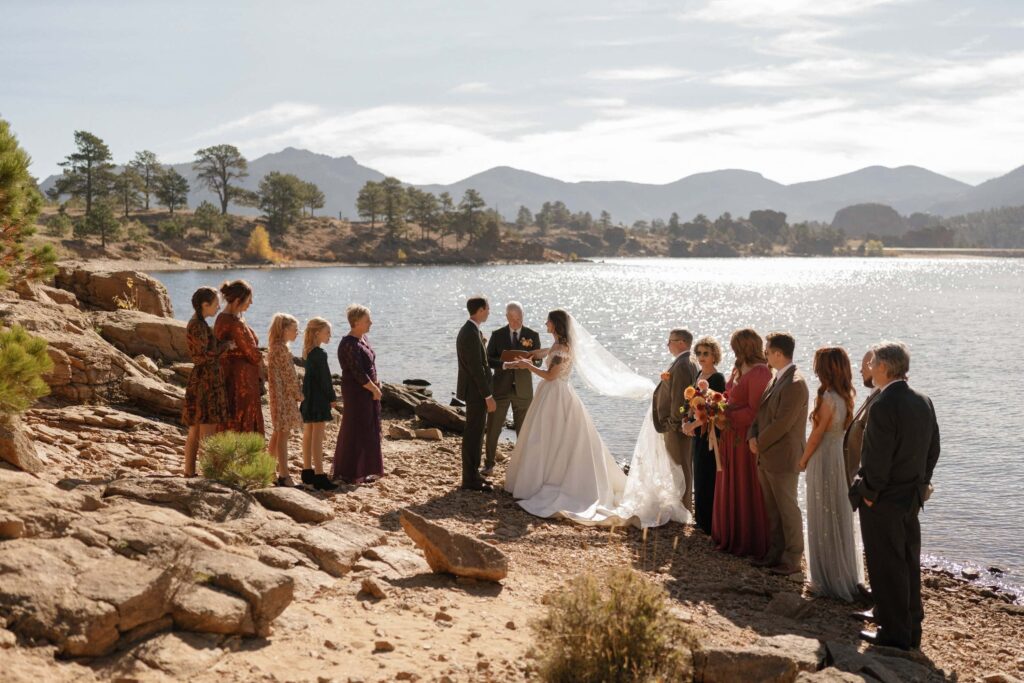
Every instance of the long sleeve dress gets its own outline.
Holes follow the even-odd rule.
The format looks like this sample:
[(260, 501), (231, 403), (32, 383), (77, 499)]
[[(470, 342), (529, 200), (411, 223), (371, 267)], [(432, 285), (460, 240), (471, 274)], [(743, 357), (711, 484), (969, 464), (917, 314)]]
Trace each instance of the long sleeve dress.
[(185, 397), (181, 420), (184, 426), (205, 425), (217, 425), (227, 421), (229, 414), (223, 371), (220, 358), (224, 351), (223, 346), (215, 337), (213, 329), (202, 319), (194, 315), (186, 327), (188, 349), (193, 365), (186, 388)]
[(221, 425), (221, 431), (252, 432), (265, 436), (264, 421), (262, 411), (260, 385), (260, 366), (262, 362), (262, 354), (258, 347), (258, 339), (254, 331), (236, 315), (222, 311), (217, 317), (214, 328), (215, 337), (222, 342), (234, 341), (235, 347), (221, 356), (229, 409), (228, 419)]
[(723, 470), (717, 473), (711, 536), (719, 549), (739, 556), (762, 558), (768, 549), (768, 522), (758, 477), (756, 456), (751, 453), (746, 435), (755, 418), (764, 391), (771, 379), (771, 372), (767, 365), (760, 364), (753, 367), (736, 382), (728, 382), (729, 406), (727, 413), (730, 423), (729, 428), (724, 431), (720, 444)]
[(383, 462), (381, 446), (381, 403), (363, 386), (370, 381), (377, 382), (374, 352), (366, 340), (347, 335), (341, 340), (338, 350), (338, 356), (342, 371), (342, 392), (344, 411), (332, 468), (332, 478), (352, 483), (362, 483), (368, 476), (383, 476)]
[(299, 388), (298, 379), (291, 352), (283, 342), (278, 342), (271, 345), (267, 352), (268, 375), (268, 388), (271, 419), (274, 431), (286, 434), (293, 430), (300, 429), (303, 424), (297, 403), (303, 398)]
[(331, 405), (338, 399), (334, 389), (326, 352), (321, 347), (315, 347), (309, 351), (305, 363), (305, 373), (302, 386), (302, 393), (303, 399), (300, 409), (302, 419), (305, 423), (328, 422), (332, 420)]
[[(717, 476), (717, 467), (715, 455), (710, 445), (708, 430), (714, 429), (714, 425), (707, 425), (693, 438), (694, 497), (695, 519), (697, 526), (707, 534), (711, 535)], [(726, 391), (726, 382), (722, 373), (716, 372), (707, 378), (710, 389), (720, 392)], [(694, 383), (694, 388), (700, 378), (699, 374)]]

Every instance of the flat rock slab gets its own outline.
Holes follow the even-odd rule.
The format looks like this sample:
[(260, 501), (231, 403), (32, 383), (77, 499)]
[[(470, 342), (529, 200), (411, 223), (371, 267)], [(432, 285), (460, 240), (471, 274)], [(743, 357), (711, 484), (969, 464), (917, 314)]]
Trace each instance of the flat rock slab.
[(798, 671), (797, 663), (778, 650), (771, 648), (750, 647), (746, 648), (728, 647), (711, 647), (693, 651), (694, 681), (700, 683), (733, 683), (739, 681), (757, 681), (763, 683), (792, 683), (796, 678)]
[(814, 638), (810, 638), (797, 635), (780, 635), (758, 639), (756, 646), (776, 651), (792, 660), (800, 672), (814, 672), (819, 670), (826, 661), (828, 654), (825, 644)]
[(255, 490), (251, 492), (258, 502), (267, 509), (281, 512), (302, 523), (320, 523), (334, 518), (334, 512), (330, 505), (297, 488), (287, 487), (275, 487)]
[(927, 667), (912, 661), (906, 656), (885, 656), (881, 648), (874, 648), (862, 653), (854, 646), (836, 641), (828, 641), (826, 645), (829, 655), (829, 664), (833, 667), (849, 673), (869, 676), (883, 683), (916, 682), (929, 681), (930, 673)]
[(244, 492), (221, 483), (199, 478), (189, 479), (177, 477), (134, 477), (112, 481), (105, 489), (104, 498), (119, 496), (139, 501), (173, 508), (187, 516), (214, 522), (222, 522), (248, 517), (256, 507), (254, 499)]
[(407, 534), (423, 552), (427, 562), (435, 573), (450, 573), (457, 576), (497, 582), (505, 578), (508, 572), (508, 560), (504, 553), (495, 546), (471, 537), (450, 531), (408, 510), (402, 510), (400, 517), (400, 523)]
[(423, 422), (445, 430), (461, 433), (465, 432), (466, 418), (450, 407), (442, 405), (431, 399), (423, 401), (415, 407), (415, 413)]

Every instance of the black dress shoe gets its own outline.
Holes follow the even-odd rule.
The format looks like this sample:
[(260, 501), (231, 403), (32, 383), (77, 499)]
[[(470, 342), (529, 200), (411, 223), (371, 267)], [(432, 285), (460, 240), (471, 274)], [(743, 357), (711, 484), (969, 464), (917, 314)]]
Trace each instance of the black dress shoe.
[(896, 648), (905, 651), (909, 651), (912, 647), (908, 644), (900, 643), (881, 634), (877, 631), (863, 630), (859, 632), (859, 638), (868, 643), (875, 646)]
[(875, 616), (872, 609), (865, 611), (858, 611), (850, 612), (850, 617), (856, 620), (861, 621), (875, 623)]
[(481, 481), (470, 484), (465, 484), (460, 487), (464, 490), (478, 491), (485, 492), (493, 492), (493, 486), (489, 482)]
[(315, 474), (313, 478), (312, 484), (315, 489), (319, 490), (332, 491), (337, 489), (338, 485), (332, 482), (326, 474)]
[(310, 468), (311, 469), (301, 469), (301, 480), (302, 484), (309, 486), (314, 486), (315, 480), (315, 473), (314, 469)]

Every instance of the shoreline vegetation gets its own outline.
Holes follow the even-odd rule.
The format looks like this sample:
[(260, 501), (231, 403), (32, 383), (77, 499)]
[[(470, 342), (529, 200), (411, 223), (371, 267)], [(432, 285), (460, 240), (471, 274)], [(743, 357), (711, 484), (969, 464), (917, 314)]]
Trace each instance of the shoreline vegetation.
[[(62, 259), (108, 259), (147, 264), (179, 260), (204, 264), (263, 265), (290, 263), (378, 264), (442, 264), (508, 262), (560, 262), (618, 257), (857, 256), (916, 255), (918, 249), (969, 250), (999, 249), (998, 255), (1020, 255), (1014, 251), (1024, 247), (1024, 207), (1008, 207), (950, 217), (919, 213), (904, 217), (886, 204), (859, 203), (838, 210), (831, 222), (789, 220), (785, 213), (767, 208), (750, 211), (746, 217), (723, 213), (715, 219), (701, 213), (688, 220), (677, 214), (624, 224), (605, 211), (574, 211), (559, 199), (546, 200), (538, 211), (520, 205), (511, 221), (475, 189), (468, 187), (460, 198), (419, 189), (393, 177), (367, 181), (358, 192), (354, 206), (361, 222), (314, 215), (326, 204), (324, 189), (294, 174), (271, 170), (250, 190), (248, 159), (233, 145), (219, 144), (196, 151), (192, 181), (145, 149), (118, 166), (104, 140), (87, 131), (74, 131), (74, 149), (61, 164), (63, 171), (46, 189), (47, 202), (34, 224), (41, 244), (54, 246)], [(189, 210), (189, 192), (203, 189), (212, 198)], [(258, 210), (259, 216), (231, 214), (230, 208)]]

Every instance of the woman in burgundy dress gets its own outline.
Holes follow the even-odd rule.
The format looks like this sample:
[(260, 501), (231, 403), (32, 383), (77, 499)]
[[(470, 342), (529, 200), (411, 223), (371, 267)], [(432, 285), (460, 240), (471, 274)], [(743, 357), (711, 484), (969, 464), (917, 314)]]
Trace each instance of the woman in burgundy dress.
[(243, 280), (223, 283), (220, 291), (227, 303), (223, 312), (218, 315), (214, 328), (215, 337), (222, 342), (233, 342), (235, 347), (221, 356), (229, 412), (227, 421), (221, 425), (220, 431), (253, 432), (265, 436), (261, 397), (261, 377), (266, 375), (263, 357), (258, 347), (258, 339), (255, 333), (241, 317), (252, 303), (253, 293), (250, 285)]
[(343, 416), (332, 468), (332, 478), (351, 483), (362, 483), (372, 481), (383, 475), (383, 463), (381, 447), (381, 392), (375, 365), (375, 354), (365, 337), (372, 325), (369, 308), (354, 304), (346, 311), (351, 330), (339, 343), (338, 356), (342, 371)]
[(766, 553), (768, 546), (768, 523), (758, 477), (756, 456), (750, 453), (746, 434), (756, 416), (762, 395), (771, 379), (771, 371), (766, 363), (763, 341), (755, 331), (748, 328), (733, 332), (730, 343), (736, 358), (735, 367), (728, 383), (729, 404), (727, 411), (730, 427), (723, 431), (720, 449), (723, 470), (717, 473), (712, 525), (712, 538), (719, 550), (759, 559)]

